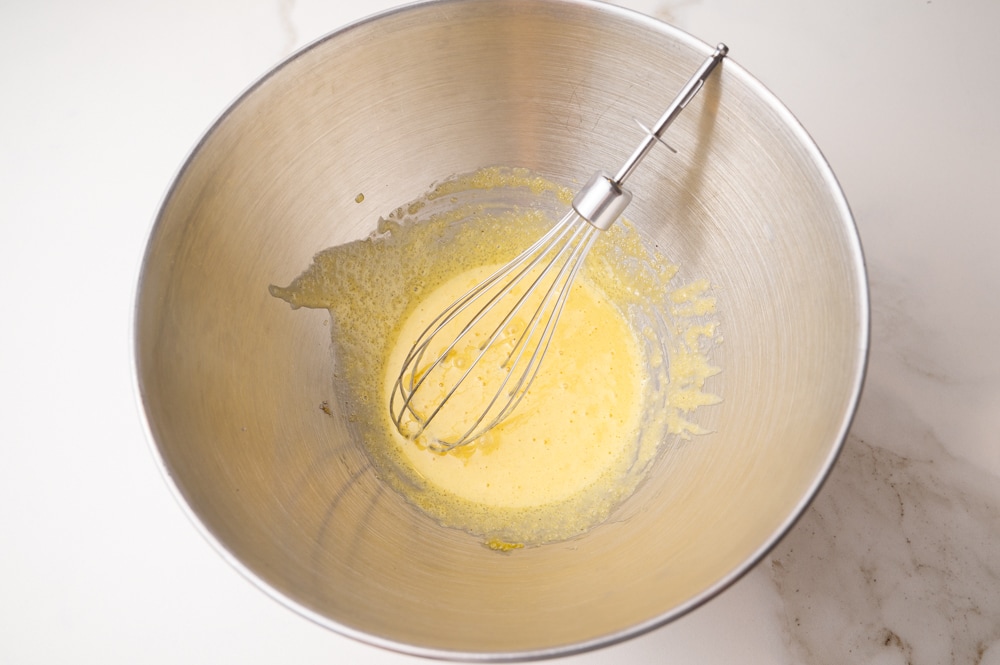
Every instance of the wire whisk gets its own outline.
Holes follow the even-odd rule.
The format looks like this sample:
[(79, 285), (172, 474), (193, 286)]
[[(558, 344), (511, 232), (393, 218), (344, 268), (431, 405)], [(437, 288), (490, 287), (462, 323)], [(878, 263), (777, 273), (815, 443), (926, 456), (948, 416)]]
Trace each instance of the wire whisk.
[(542, 364), (575, 279), (597, 236), (618, 219), (633, 197), (622, 185), (661, 137), (667, 128), (699, 91), (729, 49), (720, 43), (676, 96), (652, 129), (643, 128), (647, 135), (614, 177), (598, 171), (573, 199), (572, 207), (561, 220), (535, 243), (446, 308), (426, 328), (407, 353), (391, 393), (389, 408), (392, 421), (401, 434), (437, 452), (446, 452), (475, 441), (512, 415), (527, 393)]

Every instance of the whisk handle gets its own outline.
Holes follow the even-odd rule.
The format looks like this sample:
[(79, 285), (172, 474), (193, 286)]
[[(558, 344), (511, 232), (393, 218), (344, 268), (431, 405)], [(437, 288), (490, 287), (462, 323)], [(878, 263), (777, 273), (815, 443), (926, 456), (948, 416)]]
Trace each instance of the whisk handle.
[(663, 134), (667, 128), (703, 86), (706, 79), (728, 52), (728, 47), (721, 42), (685, 85), (652, 129), (647, 131), (646, 139), (638, 147), (614, 177), (602, 172), (596, 173), (574, 198), (572, 204), (575, 211), (590, 224), (603, 231), (613, 224), (631, 201), (632, 194), (623, 187), (623, 183)]
[(627, 160), (613, 179), (613, 183), (620, 188), (636, 167), (657, 142), (660, 141), (663, 133), (701, 89), (708, 77), (728, 52), (728, 48), (724, 43), (719, 43), (714, 51), (703, 63), (678, 94), (654, 126), (649, 130), (645, 139)]

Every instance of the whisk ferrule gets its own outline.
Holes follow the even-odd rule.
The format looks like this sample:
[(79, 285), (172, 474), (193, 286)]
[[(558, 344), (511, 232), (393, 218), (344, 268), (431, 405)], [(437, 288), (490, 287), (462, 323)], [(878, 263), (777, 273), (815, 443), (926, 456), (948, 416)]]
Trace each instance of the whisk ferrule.
[(631, 201), (633, 195), (615, 182), (609, 174), (599, 171), (592, 176), (588, 182), (576, 195), (573, 200), (572, 205), (577, 214), (596, 228), (602, 231), (607, 230), (620, 216)]

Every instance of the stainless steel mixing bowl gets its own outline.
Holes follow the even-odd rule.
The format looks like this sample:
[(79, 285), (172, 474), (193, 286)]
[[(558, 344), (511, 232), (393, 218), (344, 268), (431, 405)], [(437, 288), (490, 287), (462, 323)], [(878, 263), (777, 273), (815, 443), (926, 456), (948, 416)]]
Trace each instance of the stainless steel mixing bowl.
[(137, 293), (134, 332), (136, 375), (150, 434), (168, 480), (208, 539), (253, 582), (284, 604), (339, 632), (404, 652), (448, 658), (510, 659), (557, 655), (611, 643), (666, 623), (715, 595), (758, 561), (802, 513), (834, 462), (860, 394), (868, 342), (868, 307), (861, 249), (847, 204), (823, 157), (791, 114), (734, 60), (727, 60), (668, 133), (679, 154), (657, 149), (633, 177), (630, 220), (689, 274), (713, 282), (724, 339), (712, 359), (724, 369), (710, 387), (724, 398), (701, 422), (714, 432), (670, 449), (639, 490), (607, 523), (571, 541), (498, 555), (465, 533), (440, 527), (381, 484), (334, 398), (328, 314), (321, 311), (291, 311), (266, 288), (291, 281), (317, 250), (368, 235), (379, 217), (424, 193), (433, 181), (489, 165), (523, 166), (564, 184), (582, 183), (596, 169), (618, 167), (639, 137), (632, 118), (652, 122), (712, 47), (660, 22), (606, 5), (584, 1), (538, 0), (456, 1), (409, 6), (344, 28), (290, 58), (249, 89), (210, 129), (184, 165), (163, 203), (150, 238)]

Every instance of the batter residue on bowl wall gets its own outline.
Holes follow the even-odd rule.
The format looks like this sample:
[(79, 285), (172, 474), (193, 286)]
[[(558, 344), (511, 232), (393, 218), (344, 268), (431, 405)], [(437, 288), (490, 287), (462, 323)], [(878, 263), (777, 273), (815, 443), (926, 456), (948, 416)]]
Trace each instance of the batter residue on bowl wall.
[(420, 199), (384, 218), (370, 237), (319, 252), (308, 269), (285, 288), (271, 286), (271, 293), (294, 307), (328, 308), (332, 318), (338, 390), (349, 404), (356, 427), (381, 477), (410, 501), (447, 526), (461, 528), (483, 538), (492, 548), (504, 550), (570, 538), (605, 520), (613, 509), (633, 492), (666, 441), (702, 433), (693, 416), (697, 409), (720, 401), (704, 387), (706, 380), (717, 372), (707, 354), (719, 340), (709, 284), (704, 279), (675, 285), (676, 268), (648, 247), (625, 219), (600, 236), (585, 264), (536, 381), (514, 415), (478, 441), (442, 455), (401, 436), (389, 418), (388, 399), (403, 356), (425, 323), (493, 267), (509, 260), (553, 223), (550, 212), (566, 207), (573, 193), (520, 169), (491, 168), (444, 182)]

